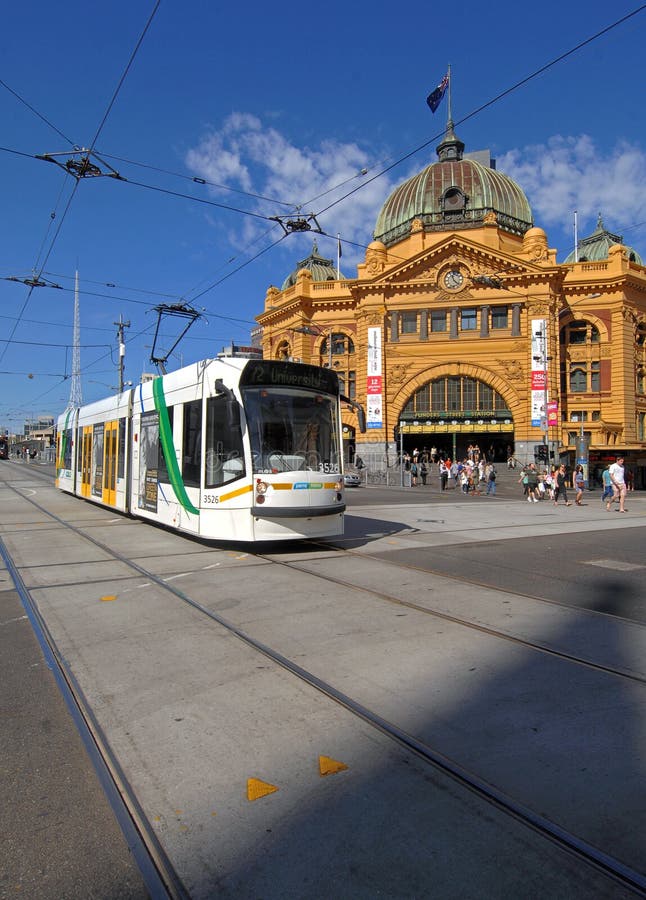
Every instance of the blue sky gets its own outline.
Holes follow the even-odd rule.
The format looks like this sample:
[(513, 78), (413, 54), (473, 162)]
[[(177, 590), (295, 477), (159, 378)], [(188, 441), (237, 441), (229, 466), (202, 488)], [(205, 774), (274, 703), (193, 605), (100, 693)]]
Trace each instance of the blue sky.
[[(0, 179), (4, 225), (0, 249), (0, 426), (19, 429), (26, 418), (59, 413), (69, 400), (75, 269), (80, 274), (82, 390), (85, 402), (107, 395), (117, 383), (116, 325), (120, 316), (131, 325), (126, 331), (125, 379), (136, 382), (149, 363), (158, 304), (185, 301), (204, 313), (169, 359), (168, 368), (213, 355), (232, 341), (245, 344), (270, 284), (278, 285), (312, 248), (312, 234), (284, 234), (272, 216), (315, 216), (323, 230), (344, 240), (342, 272), (353, 278), (383, 202), (396, 185), (432, 161), (446, 122), (446, 98), (434, 116), (424, 101), (451, 64), (453, 118), (467, 151), (490, 148), (499, 169), (517, 180), (528, 195), (535, 219), (562, 261), (573, 246), (573, 210), (578, 210), (579, 236), (591, 234), (601, 211), (606, 226), (646, 256), (646, 133), (643, 56), (646, 45), (646, 7), (627, 2), (545, 3), (530, 9), (514, 2), (445, 4), (411, 1), (407, 4), (327, 2), (316, 7), (294, 2), (225, 4), (196, 0), (179, 3), (114, 0), (100, 7), (72, 0), (61, 6), (26, 0), (4, 10), (0, 61)], [(65, 164), (74, 146), (94, 146), (100, 171), (116, 170), (126, 181), (103, 177), (75, 180), (58, 165), (34, 157), (49, 153)], [(528, 76), (637, 9), (638, 13), (492, 104), (488, 103)], [(160, 350), (171, 347), (177, 322), (164, 321)], [(319, 252), (336, 259), (334, 237), (317, 236)], [(37, 276), (48, 286), (30, 288), (23, 280)]]

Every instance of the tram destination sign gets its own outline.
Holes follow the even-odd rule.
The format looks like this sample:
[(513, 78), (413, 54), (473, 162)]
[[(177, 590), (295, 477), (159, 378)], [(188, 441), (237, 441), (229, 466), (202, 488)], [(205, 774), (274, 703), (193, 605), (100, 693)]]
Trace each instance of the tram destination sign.
[(339, 394), (339, 385), (337, 373), (325, 368), (299, 363), (283, 362), (267, 360), (251, 360), (245, 367), (240, 376), (240, 386), (259, 386), (264, 385), (278, 387), (292, 387), (308, 389), (333, 394)]

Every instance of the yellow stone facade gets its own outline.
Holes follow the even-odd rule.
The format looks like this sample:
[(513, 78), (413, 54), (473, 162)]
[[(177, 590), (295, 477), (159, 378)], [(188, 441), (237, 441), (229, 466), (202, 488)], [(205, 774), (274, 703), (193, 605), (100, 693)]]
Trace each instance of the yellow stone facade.
[[(485, 453), (491, 448), (498, 462), (505, 459), (510, 446), (521, 463), (535, 458), (535, 450), (548, 438), (551, 461), (575, 462), (581, 436), (589, 446), (590, 474), (621, 451), (635, 474), (635, 486), (646, 487), (646, 268), (631, 259), (626, 247), (615, 243), (605, 260), (559, 263), (543, 229), (532, 227), (522, 236), (500, 228), (493, 211), (477, 227), (428, 231), (415, 219), (406, 235), (388, 248), (377, 240), (370, 244), (354, 279), (314, 281), (308, 269), (298, 271), (294, 284), (282, 290), (270, 286), (259, 321), (265, 358), (293, 358), (309, 364), (331, 365), (339, 372), (347, 394), (366, 407), (368, 400), (369, 329), (380, 329), (383, 398), (381, 426), (355, 435), (357, 421), (351, 409), (344, 413), (345, 437), (371, 466), (395, 463), (400, 449), (441, 447), (447, 455), (462, 457), (468, 443), (477, 443)], [(548, 425), (543, 403), (538, 424), (532, 400), (532, 370), (547, 369), (547, 395), (554, 424)], [(543, 320), (547, 326), (544, 359), (538, 360), (532, 329)]]

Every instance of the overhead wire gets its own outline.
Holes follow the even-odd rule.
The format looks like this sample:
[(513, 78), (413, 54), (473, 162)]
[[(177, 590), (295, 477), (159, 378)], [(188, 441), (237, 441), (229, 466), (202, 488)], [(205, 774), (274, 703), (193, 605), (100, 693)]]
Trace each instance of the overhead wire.
[(120, 183), (128, 185), (133, 185), (164, 194), (182, 199), (186, 199), (194, 202), (237, 213), (243, 215), (267, 221), (271, 221), (272, 217), (262, 214), (220, 203), (208, 199), (187, 194), (129, 179), (117, 179)]
[(155, 4), (152, 10), (144, 28), (133, 50), (110, 100), (103, 117), (90, 144), (88, 151), (88, 156), (94, 149), (101, 132), (105, 125), (114, 104), (144, 39), (147, 32), (159, 8), (161, 0), (156, 0)]
[[(636, 15), (646, 8), (644, 4), (579, 43), (574, 47), (552, 60), (455, 122), (455, 125), (463, 124), (549, 69)], [(317, 212), (319, 216), (333, 208), (369, 184), (427, 147), (444, 132), (440, 132), (436, 135), (414, 149), (404, 154), (353, 189)], [(158, 0), (154, 8), (116, 89), (91, 144), (91, 149), (95, 146), (129, 69), (157, 10), (160, 0)], [(197, 202), (206, 202), (211, 205), (256, 218), (268, 220), (267, 216), (213, 202), (133, 181), (135, 185)], [(288, 234), (284, 234), (276, 241), (264, 248), (258, 253), (201, 291), (194, 299), (197, 299), (218, 286), (284, 240)], [(67, 136), (4, 83), (0, 81), (1, 84), (72, 145), (77, 146)], [(361, 170), (358, 174), (319, 194), (304, 204), (294, 205), (298, 209), (336, 190), (368, 171)], [(41, 270), (41, 274), (48, 259), (79, 183), (78, 179), (68, 203)], [(254, 199), (259, 199), (278, 203), (282, 202), (261, 195), (247, 194)], [(343, 238), (342, 243), (363, 248), (366, 246)], [(19, 321), (33, 291), (32, 286), (17, 321)], [(0, 146), (0, 149), (23, 156), (29, 155)], [(337, 237), (321, 230), (320, 233), (332, 239)], [(128, 302), (139, 302), (128, 298), (120, 298)], [(5, 350), (0, 356), (1, 361), (8, 345), (5, 341)], [(83, 292), (97, 296), (113, 296)], [(193, 182), (200, 183), (202, 181), (193, 178)], [(225, 187), (212, 182), (212, 186)], [(218, 316), (222, 318), (238, 321), (228, 317)], [(146, 164), (133, 163), (138, 166)], [(213, 312), (208, 315), (218, 315)], [(14, 328), (12, 335), (16, 333)], [(287, 206), (294, 204), (283, 204)]]
[[(157, 0), (142, 33), (131, 55), (93, 138), (87, 153), (88, 159), (105, 124), (135, 57), (159, 7), (161, 0)], [(76, 177), (75, 182), (61, 218), (60, 218), (36, 279), (38, 280), (52, 252), (79, 186), (81, 179)], [(3, 359), (14, 336), (34, 290), (34, 286), (30, 286), (27, 296), (19, 312), (17, 320), (5, 345), (0, 354), (0, 363)]]
[[(646, 9), (646, 3), (642, 5), (579, 43), (569, 50), (560, 55), (498, 94), (493, 98), (473, 110), (466, 115), (454, 122), (454, 127), (465, 123), (510, 94), (583, 48), (624, 23)], [(408, 152), (378, 172), (369, 179), (323, 209), (318, 211), (317, 216), (321, 215), (366, 186), (427, 147), (440, 137), (445, 132), (440, 132), (413, 150)]]
[(28, 102), (16, 91), (7, 84), (4, 80), (0, 79), (0, 85), (3, 87), (24, 105), (40, 119), (57, 133), (61, 137), (73, 147), (77, 146), (74, 141), (70, 138), (42, 114), (32, 105)]
[(270, 197), (236, 188), (196, 176), (192, 176), (172, 171), (150, 164), (135, 161), (101, 151), (101, 155), (105, 158), (114, 160), (176, 177), (183, 180), (187, 180), (199, 185), (211, 186), (226, 191), (239, 194), (253, 199), (260, 200), (291, 208), (296, 209), (298, 205), (294, 203), (280, 200)]
[[(129, 297), (110, 294), (94, 291), (90, 291), (79, 288), (79, 296), (94, 297), (104, 299), (118, 300), (124, 303), (129, 303), (145, 307), (149, 310), (153, 309), (150, 302)], [(243, 324), (250, 324), (251, 320), (234, 317), (221, 314), (205, 309), (202, 311), (210, 317)], [(75, 289), (58, 285), (45, 285), (45, 287), (55, 288), (66, 293), (73, 293)], [(13, 278), (9, 279), (0, 277), (0, 280), (14, 280)], [(0, 342), (4, 340), (8, 341), (9, 339), (0, 338)], [(181, 298), (172, 298), (175, 299), (183, 299)]]

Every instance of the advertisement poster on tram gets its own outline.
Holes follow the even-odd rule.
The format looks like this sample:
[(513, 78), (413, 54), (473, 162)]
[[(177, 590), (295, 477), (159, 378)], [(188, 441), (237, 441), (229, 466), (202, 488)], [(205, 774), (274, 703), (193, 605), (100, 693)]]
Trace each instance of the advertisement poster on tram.
[(383, 397), (382, 366), (382, 333), (380, 327), (368, 328), (367, 382), (367, 397), (366, 424), (368, 429), (383, 428)]
[(159, 443), (159, 415), (156, 411), (143, 414), (141, 420), (139, 447), (139, 480), (138, 507), (152, 512), (157, 512), (158, 498), (158, 467), (161, 450)]

